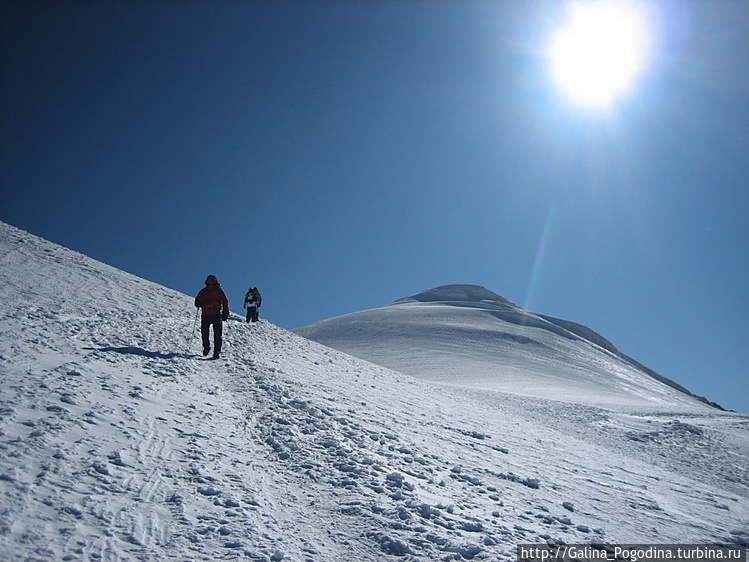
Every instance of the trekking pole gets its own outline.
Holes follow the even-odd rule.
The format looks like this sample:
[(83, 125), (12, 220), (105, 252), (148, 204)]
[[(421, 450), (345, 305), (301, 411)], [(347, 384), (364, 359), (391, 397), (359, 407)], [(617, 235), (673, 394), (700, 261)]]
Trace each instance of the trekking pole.
[(189, 340), (188, 341), (188, 352), (192, 351), (191, 347), (192, 345), (192, 337), (195, 333), (195, 331), (197, 323), (198, 315), (201, 309), (196, 307), (196, 313), (194, 319), (194, 321), (192, 327), (191, 336)]
[(224, 334), (224, 343), (225, 345), (228, 341), (228, 337), (229, 327), (229, 321), (231, 314), (230, 312), (225, 323), (225, 329), (223, 330)]

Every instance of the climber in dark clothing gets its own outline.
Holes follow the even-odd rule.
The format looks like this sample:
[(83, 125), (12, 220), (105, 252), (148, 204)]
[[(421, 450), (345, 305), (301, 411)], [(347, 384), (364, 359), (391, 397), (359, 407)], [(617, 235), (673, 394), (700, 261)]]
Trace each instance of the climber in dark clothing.
[(258, 322), (259, 310), (262, 300), (260, 293), (256, 287), (251, 287), (246, 294), (243, 306), (247, 309), (246, 322)]
[(228, 300), (215, 275), (208, 275), (205, 281), (205, 286), (198, 294), (195, 299), (195, 306), (201, 309), (201, 332), (203, 347), (203, 355), (207, 356), (210, 352), (210, 327), (213, 326), (214, 345), (213, 358), (218, 359), (220, 355), (222, 344), (222, 321), (228, 320), (229, 312), (229, 305)]

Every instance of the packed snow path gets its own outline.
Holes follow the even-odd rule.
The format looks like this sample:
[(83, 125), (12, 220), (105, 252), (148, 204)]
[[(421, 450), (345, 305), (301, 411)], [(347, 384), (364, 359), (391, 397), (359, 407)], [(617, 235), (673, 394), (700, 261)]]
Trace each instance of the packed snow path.
[(248, 326), (236, 315), (226, 324), (224, 356), (218, 362), (200, 357), (192, 298), (129, 275), (5, 225), (0, 225), (0, 377), (0, 560), (462, 560), (514, 560), (516, 544), (550, 542), (747, 542), (749, 538), (748, 418), (707, 408), (684, 412), (626, 412), (476, 389), (439, 386), (382, 368), (311, 342), (264, 321)]

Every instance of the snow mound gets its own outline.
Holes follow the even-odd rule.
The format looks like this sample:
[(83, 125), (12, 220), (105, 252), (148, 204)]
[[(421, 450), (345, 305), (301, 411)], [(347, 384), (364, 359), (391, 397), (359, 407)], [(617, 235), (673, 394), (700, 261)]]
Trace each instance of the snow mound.
[(430, 381), (510, 392), (520, 395), (541, 397), (608, 407), (675, 409), (692, 408), (703, 410), (707, 403), (672, 381), (655, 373), (617, 350), (613, 344), (591, 329), (576, 323), (538, 314), (522, 309), (510, 301), (482, 287), (473, 285), (447, 285), (396, 301), (390, 305), (326, 320), (294, 331), (298, 334), (331, 347), (395, 370)]
[(138, 278), (0, 223), (0, 560), (105, 560), (112, 561), (211, 560), (292, 561), (343, 560), (515, 560), (516, 543), (659, 542), (746, 542), (749, 525), (749, 418), (710, 409), (654, 412), (620, 411), (420, 381), (309, 341), (263, 320), (249, 326), (235, 315), (225, 324), (226, 346), (218, 362), (199, 356), (191, 297)]
[(395, 301), (396, 303), (417, 302), (467, 303), (477, 303), (486, 302), (496, 304), (502, 304), (514, 307), (515, 305), (509, 301), (481, 286), (465, 284), (453, 284), (438, 287), (418, 294)]

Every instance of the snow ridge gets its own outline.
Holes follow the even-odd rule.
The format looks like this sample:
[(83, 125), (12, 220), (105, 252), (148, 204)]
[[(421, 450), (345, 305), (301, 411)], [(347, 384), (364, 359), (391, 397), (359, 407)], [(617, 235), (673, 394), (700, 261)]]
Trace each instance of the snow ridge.
[[(490, 307), (503, 310), (503, 314), (497, 316), (509, 322), (525, 326), (533, 326), (549, 330), (563, 337), (577, 336), (611, 353), (651, 377), (687, 395), (695, 398), (711, 406), (722, 409), (720, 405), (692, 393), (683, 386), (643, 365), (619, 350), (608, 340), (593, 330), (581, 324), (541, 314), (536, 314), (525, 311), (512, 302), (481, 286), (464, 284), (455, 284), (438, 287), (407, 298), (397, 300), (393, 304), (413, 302), (427, 302), (447, 304), (454, 306), (472, 306), (477, 308)], [(539, 319), (551, 323), (539, 322)]]
[(690, 393), (687, 389), (647, 368), (621, 352), (609, 341), (591, 329), (576, 323), (524, 310), (508, 300), (480, 286), (463, 284), (442, 286), (402, 299), (381, 308), (342, 316), (297, 329), (295, 333), (386, 367), (429, 380), (578, 402), (583, 401), (599, 406), (620, 404), (662, 408), (667, 403), (679, 408), (694, 407), (696, 402), (717, 406)]
[(518, 308), (515, 304), (483, 287), (477, 285), (463, 284), (452, 284), (434, 288), (409, 297), (398, 300), (393, 304), (411, 302), (437, 302), (457, 304), (458, 303), (481, 303), (483, 302), (502, 305), (509, 307)]
[(221, 361), (206, 360), (198, 354), (192, 298), (135, 277), (0, 223), (0, 498), (0, 560), (188, 560), (323, 561), (334, 560), (514, 560), (518, 542), (747, 542), (749, 525), (748, 418), (709, 409), (639, 413), (424, 382), (306, 340), (265, 321), (247, 326), (238, 315), (227, 321), (225, 350)]

